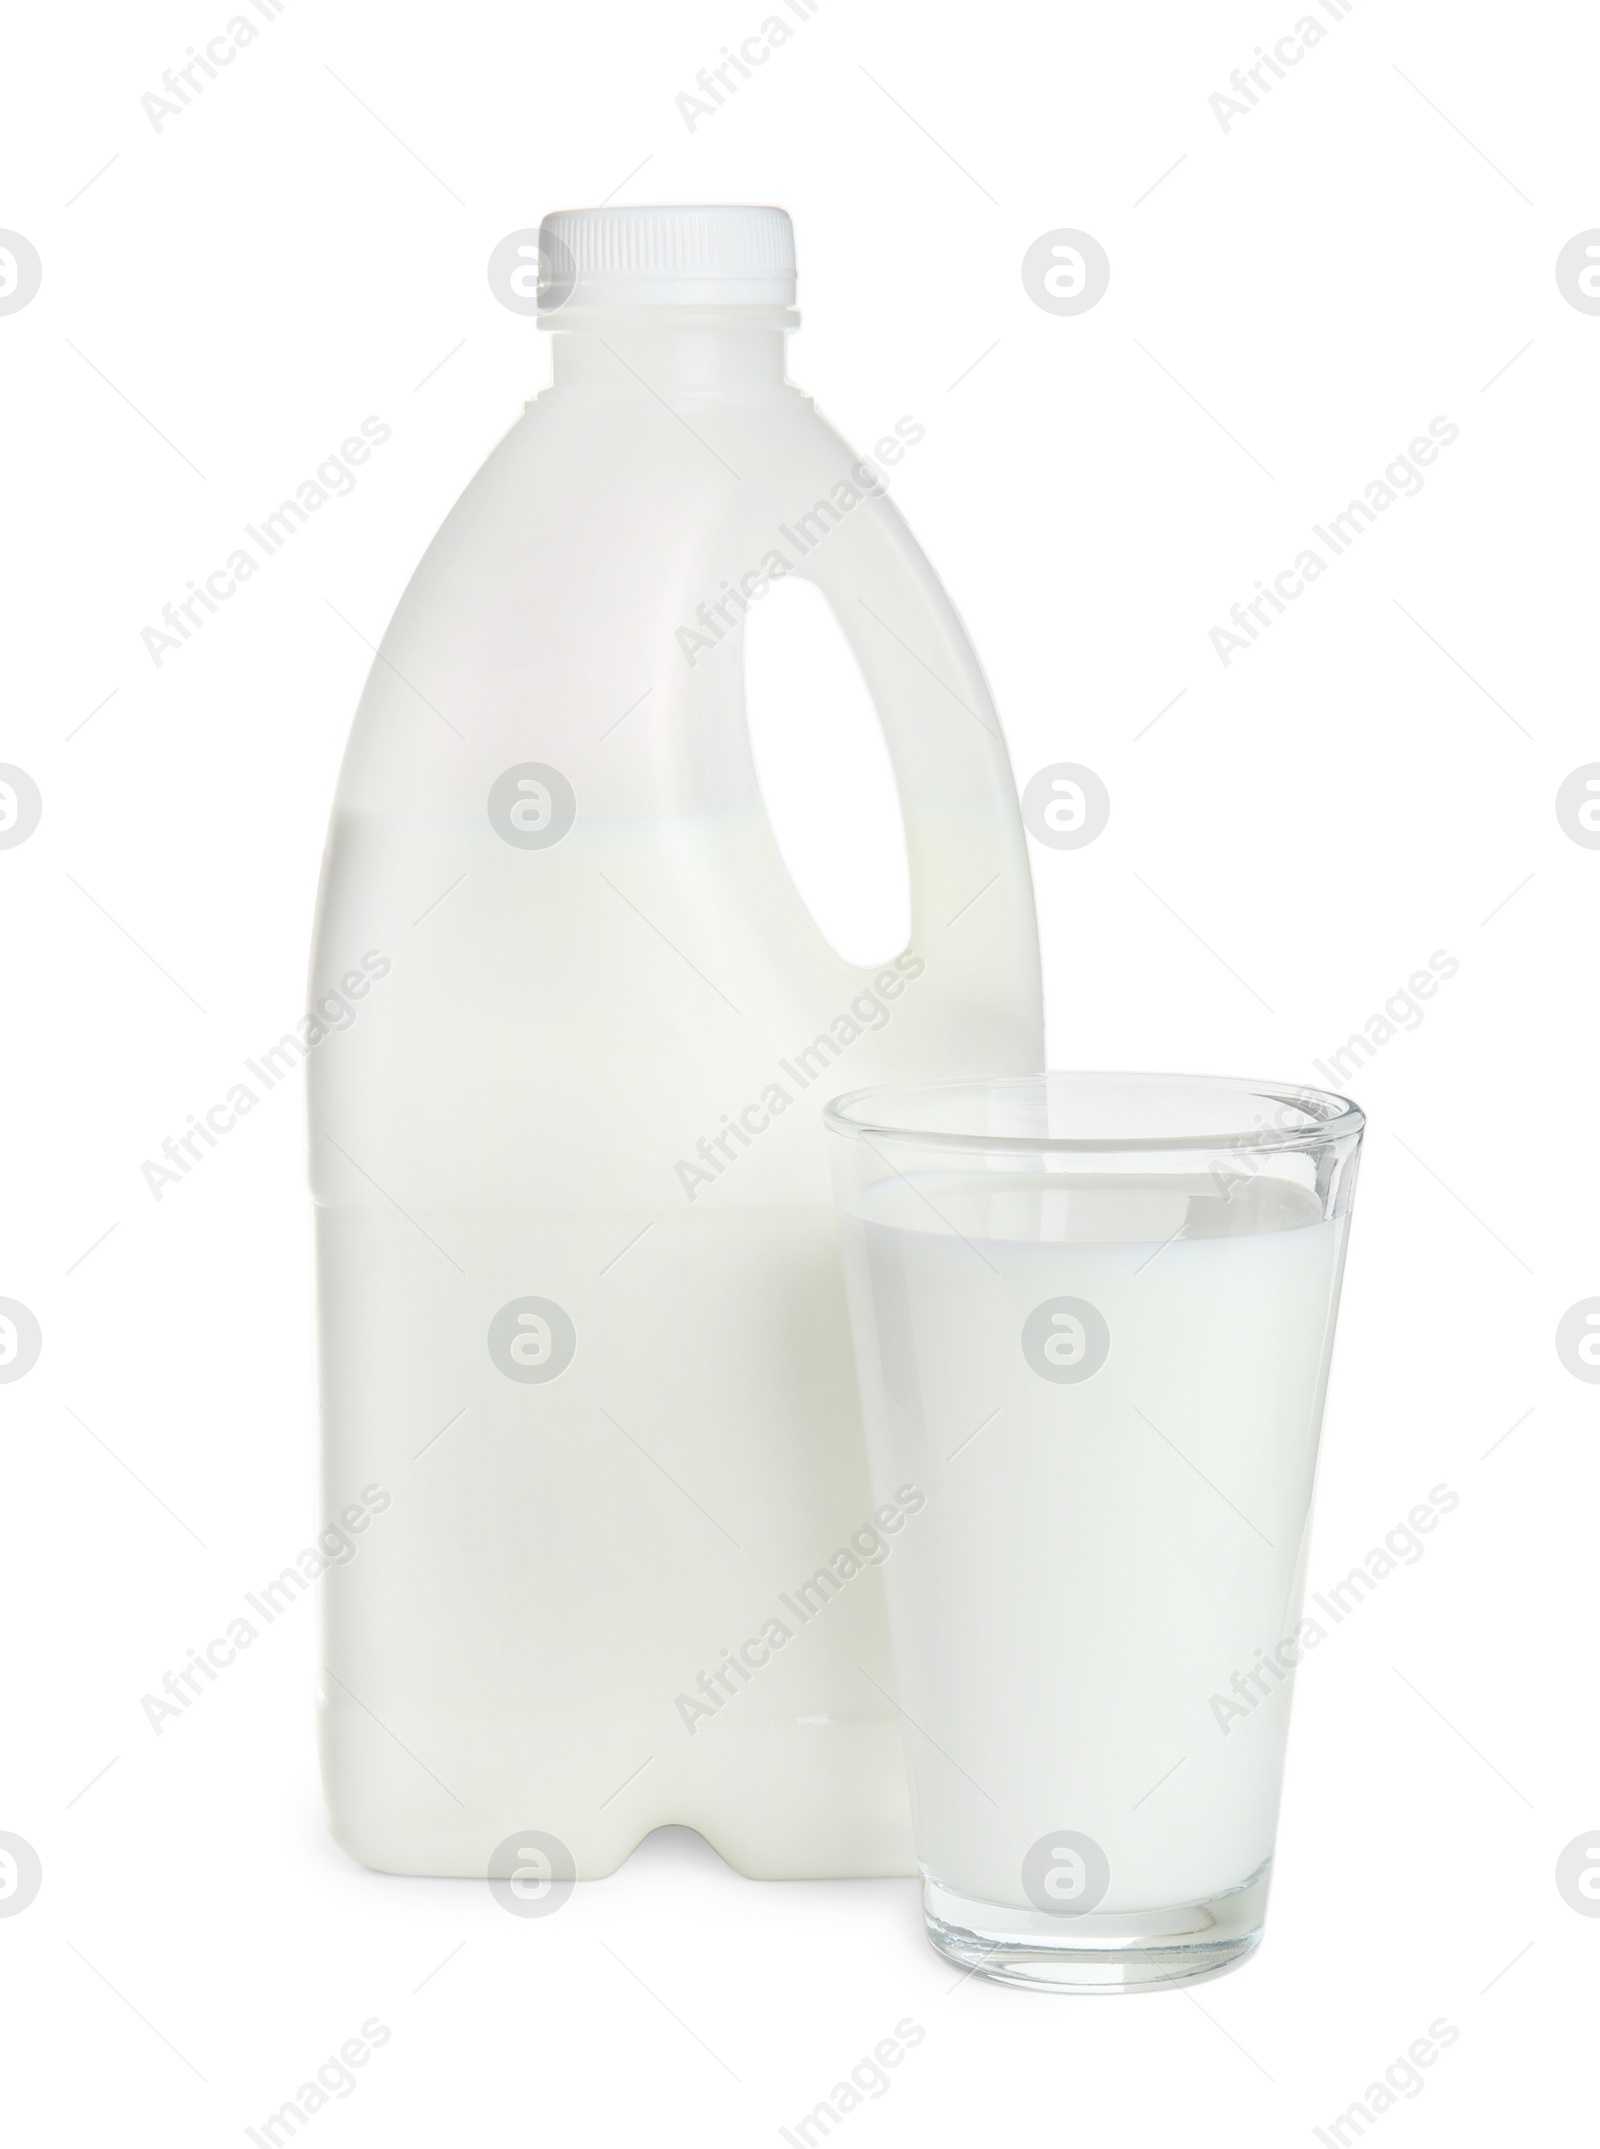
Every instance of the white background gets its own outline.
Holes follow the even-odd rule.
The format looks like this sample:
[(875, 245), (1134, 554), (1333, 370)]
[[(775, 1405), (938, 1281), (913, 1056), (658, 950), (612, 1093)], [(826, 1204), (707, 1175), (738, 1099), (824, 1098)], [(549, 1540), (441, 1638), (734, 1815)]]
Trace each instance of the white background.
[[(1556, 253), (1599, 219), (1593, 106), (1600, 28), (1580, 6), (1357, 5), (1226, 133), (1207, 100), (1295, 22), (1299, 4), (963, 9), (832, 0), (692, 135), (673, 98), (762, 20), (764, 1), (537, 11), (484, 0), (431, 9), (298, 0), (159, 134), (138, 100), (229, 18), (230, 0), (98, 5), (13, 18), (0, 214), (44, 259), (39, 297), (1, 322), (6, 683), (1, 755), (39, 783), (43, 824), (0, 860), (8, 1031), (1, 1287), (41, 1321), (40, 1363), (0, 1395), (6, 1681), (0, 1823), (38, 1848), (44, 1889), (0, 1930), (1, 2096), (21, 2141), (237, 2142), (371, 2016), (393, 2030), (348, 2097), (307, 2123), (314, 2142), (773, 2141), (908, 2014), (927, 2036), (840, 2132), (860, 2145), (1000, 2133), (1263, 2144), (1310, 2139), (1442, 2015), (1460, 2038), (1373, 2130), (1393, 2143), (1503, 2139), (1588, 2110), (1600, 1926), (1557, 1895), (1556, 1855), (1600, 1820), (1592, 1668), (1596, 1394), (1557, 1361), (1556, 1321), (1600, 1286), (1593, 1117), (1595, 853), (1557, 826), (1556, 786), (1600, 751), (1593, 664), (1596, 319), (1560, 296)], [(804, 319), (791, 370), (858, 445), (908, 411), (929, 429), (894, 485), (988, 666), (1020, 776), (1071, 759), (1107, 783), (1110, 827), (1085, 851), (1034, 850), (1053, 1062), (1304, 1078), (1440, 948), (1460, 971), (1351, 1085), (1372, 1117), (1328, 1418), (1311, 1586), (1326, 1588), (1441, 1481), (1461, 1505), (1302, 1672), (1272, 1908), (1263, 1952), (1229, 1980), (1119, 2005), (1045, 1998), (960, 1979), (923, 1942), (914, 1884), (749, 1884), (693, 1837), (665, 1833), (550, 1920), (508, 1918), (477, 1884), (379, 1879), (325, 1837), (312, 1745), (313, 1608), (286, 1618), (158, 1740), (138, 1703), (313, 1534), (314, 1361), (301, 1106), (287, 1084), (158, 1206), (139, 1167), (299, 1015), (325, 813), (369, 651), (437, 523), (550, 367), (537, 331), (492, 298), (484, 264), (505, 232), (612, 194), (625, 201), (780, 201), (796, 219)], [(139, 634), (371, 413), (394, 428), (361, 477), (158, 669)], [(1224, 669), (1208, 634), (1441, 414), (1460, 440), (1260, 641)], [(1091, 231), (1112, 259), (1110, 294), (1083, 317), (1052, 318), (1023, 292), (1023, 251), (1058, 226)]]

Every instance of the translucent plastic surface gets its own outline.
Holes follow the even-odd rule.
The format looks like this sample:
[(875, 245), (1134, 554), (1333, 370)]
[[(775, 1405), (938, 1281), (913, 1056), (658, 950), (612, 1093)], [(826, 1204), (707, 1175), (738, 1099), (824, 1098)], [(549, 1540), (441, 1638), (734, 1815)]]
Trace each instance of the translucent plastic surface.
[[(1043, 1057), (1037, 949), (1027, 860), (999, 721), (962, 628), (885, 491), (888, 467), (863, 465), (783, 378), (781, 334), (711, 322), (674, 332), (601, 322), (556, 338), (556, 377), (471, 482), (405, 592), (366, 687), (343, 770), (323, 878), (313, 990), (347, 992), (355, 1015), (310, 1056), (311, 1164), (318, 1210), (327, 1511), (380, 1483), (393, 1503), (325, 1584), (324, 1775), (336, 1834), (360, 1859), (392, 1871), (480, 1874), (506, 1837), (538, 1829), (565, 1846), (579, 1875), (606, 1873), (661, 1822), (695, 1825), (742, 1871), (775, 1876), (913, 1871), (874, 1526), (819, 1116), (824, 1099), (865, 1082), (1025, 1070)], [(844, 626), (883, 723), (904, 813), (913, 908), (910, 946), (871, 971), (842, 962), (817, 929), (774, 844), (745, 733), (741, 620), (787, 572), (816, 581)]]

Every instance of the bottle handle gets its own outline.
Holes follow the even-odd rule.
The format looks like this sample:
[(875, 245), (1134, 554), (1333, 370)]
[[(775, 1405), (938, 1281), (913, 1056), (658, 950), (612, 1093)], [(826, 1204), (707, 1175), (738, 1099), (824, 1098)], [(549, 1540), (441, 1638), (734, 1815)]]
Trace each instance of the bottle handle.
[(904, 817), (911, 893), (911, 950), (937, 969), (943, 982), (987, 1002), (1022, 959), (1037, 992), (1037, 929), (1031, 875), (1011, 765), (992, 696), (966, 632), (905, 521), (885, 496), (866, 501), (792, 570), (824, 594), (860, 666), (886, 739)]

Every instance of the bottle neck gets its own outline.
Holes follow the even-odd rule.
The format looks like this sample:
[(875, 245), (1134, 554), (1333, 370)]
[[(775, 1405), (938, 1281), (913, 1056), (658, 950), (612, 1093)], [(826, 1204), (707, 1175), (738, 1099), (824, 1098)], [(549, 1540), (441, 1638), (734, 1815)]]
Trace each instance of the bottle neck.
[(658, 393), (767, 390), (786, 386), (784, 339), (797, 318), (782, 308), (674, 308), (678, 318), (663, 322), (664, 309), (588, 309), (553, 320), (553, 380), (555, 387), (646, 387)]

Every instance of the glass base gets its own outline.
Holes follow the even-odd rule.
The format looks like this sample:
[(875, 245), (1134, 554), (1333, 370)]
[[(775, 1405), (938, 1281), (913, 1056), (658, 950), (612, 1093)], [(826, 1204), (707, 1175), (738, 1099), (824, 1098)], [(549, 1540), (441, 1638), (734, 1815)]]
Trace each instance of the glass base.
[(924, 1910), (928, 1934), (935, 1949), (953, 1963), (993, 1979), (1042, 1991), (1111, 1994), (1168, 1989), (1223, 1975), (1250, 1955), (1261, 1939), (1270, 1871), (1269, 1860), (1242, 1886), (1205, 1901), (1162, 1909), (1063, 1918), (1038, 1911), (984, 1903), (959, 1894), (931, 1878), (924, 1878)]

